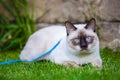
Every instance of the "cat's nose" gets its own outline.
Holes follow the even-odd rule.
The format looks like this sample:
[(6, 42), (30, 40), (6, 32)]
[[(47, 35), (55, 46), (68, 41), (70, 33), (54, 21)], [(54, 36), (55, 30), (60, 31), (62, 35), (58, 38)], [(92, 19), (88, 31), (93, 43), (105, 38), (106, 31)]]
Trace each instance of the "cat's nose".
[(82, 42), (80, 45), (81, 49), (86, 50), (88, 45), (87, 44), (86, 42)]

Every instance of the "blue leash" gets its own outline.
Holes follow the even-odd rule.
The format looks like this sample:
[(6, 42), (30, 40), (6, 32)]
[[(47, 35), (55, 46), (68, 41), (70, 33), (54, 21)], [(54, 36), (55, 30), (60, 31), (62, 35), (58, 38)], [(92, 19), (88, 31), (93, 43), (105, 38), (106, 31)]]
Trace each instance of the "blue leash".
[(51, 49), (41, 55), (34, 59), (29, 61), (25, 60), (11, 60), (3, 62), (0, 62), (0, 65), (5, 65), (14, 63), (19, 62), (32, 62), (36, 61), (41, 58), (49, 54), (54, 50), (56, 49), (56, 47), (60, 44), (61, 40), (59, 40)]

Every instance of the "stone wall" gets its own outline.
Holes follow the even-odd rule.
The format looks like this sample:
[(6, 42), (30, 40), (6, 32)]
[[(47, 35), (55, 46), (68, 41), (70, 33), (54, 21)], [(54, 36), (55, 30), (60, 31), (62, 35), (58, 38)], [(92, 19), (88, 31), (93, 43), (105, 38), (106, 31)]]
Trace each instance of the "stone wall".
[[(59, 23), (64, 23), (64, 21), (69, 20), (73, 22), (74, 23), (81, 23), (86, 21), (93, 17), (97, 20), (98, 29), (101, 42), (101, 46), (103, 47), (108, 46), (113, 47), (113, 43), (115, 47), (116, 46), (120, 46), (120, 44), (118, 44), (120, 41), (120, 0), (34, 0), (34, 3), (32, 3), (32, 0), (27, 0), (29, 8), (30, 14), (32, 13), (32, 10), (34, 14), (34, 19), (35, 19), (37, 23), (48, 23), (52, 24)], [(34, 11), (32, 9), (32, 5), (34, 5)], [(9, 16), (10, 20), (11, 19), (13, 18)], [(7, 12), (3, 11), (1, 12), (5, 12), (5, 13)]]
[[(120, 0), (35, 0), (34, 3), (35, 8), (34, 11), (35, 15), (35, 19), (37, 19), (39, 23), (40, 22), (46, 22), (50, 23), (63, 22), (66, 20), (70, 20), (76, 22), (84, 22), (86, 20), (91, 19), (89, 18), (94, 17), (100, 20), (107, 21), (119, 21), (120, 19)], [(30, 4), (29, 2), (32, 0), (28, 0), (28, 3)], [(28, 5), (30, 6), (32, 5)]]

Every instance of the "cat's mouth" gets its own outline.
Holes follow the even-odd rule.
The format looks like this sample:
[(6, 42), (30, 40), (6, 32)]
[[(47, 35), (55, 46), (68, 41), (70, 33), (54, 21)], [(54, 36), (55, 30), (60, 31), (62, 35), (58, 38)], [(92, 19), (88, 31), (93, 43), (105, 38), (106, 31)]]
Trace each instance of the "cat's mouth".
[(85, 50), (81, 50), (80, 53), (80, 54), (85, 55), (91, 54), (89, 53), (91, 52), (87, 49), (83, 49)]
[(81, 51), (88, 51), (88, 49), (86, 48), (82, 48)]
[(85, 52), (89, 52), (91, 51), (87, 48), (83, 49), (82, 49), (79, 51), (84, 53)]
[(81, 50), (79, 54), (76, 55), (78, 56), (82, 56), (80, 57), (84, 56), (89, 55), (91, 54), (89, 50)]

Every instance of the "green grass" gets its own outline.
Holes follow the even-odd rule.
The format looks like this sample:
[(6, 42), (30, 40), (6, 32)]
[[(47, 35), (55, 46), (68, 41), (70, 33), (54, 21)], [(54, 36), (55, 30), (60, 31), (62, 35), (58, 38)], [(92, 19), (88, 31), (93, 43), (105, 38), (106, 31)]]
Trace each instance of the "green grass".
[[(47, 62), (43, 62), (25, 63), (16, 63), (8, 65), (0, 65), (0, 80), (120, 80), (120, 53), (114, 53), (111, 51), (107, 49), (103, 49), (102, 51), (101, 49), (101, 54), (103, 62), (103, 67), (102, 69), (94, 68), (89, 64), (84, 66), (84, 67), (77, 68), (71, 67), (66, 67), (54, 64), (55, 63)], [(8, 52), (0, 53), (0, 61), (3, 61), (13, 59), (18, 59), (18, 58), (20, 51), (15, 51), (17, 52)]]
[[(13, 17), (13, 20), (9, 20), (9, 19), (4, 13), (0, 13), (0, 52), (2, 51), (6, 51), (18, 49), (18, 48), (22, 49), (29, 36), (36, 30), (35, 27), (36, 29), (35, 24), (35, 20), (32, 18), (34, 18), (33, 14), (34, 15), (32, 11), (32, 13), (30, 16), (29, 12), (29, 8), (26, 0), (11, 0), (13, 1), (7, 0), (0, 0), (0, 2), (1, 6), (6, 10), (4, 11), (8, 11), (6, 12)], [(34, 5), (32, 4), (31, 5), (32, 9), (31, 9), (33, 12)], [(31, 3), (33, 3), (34, 0), (30, 0)]]

